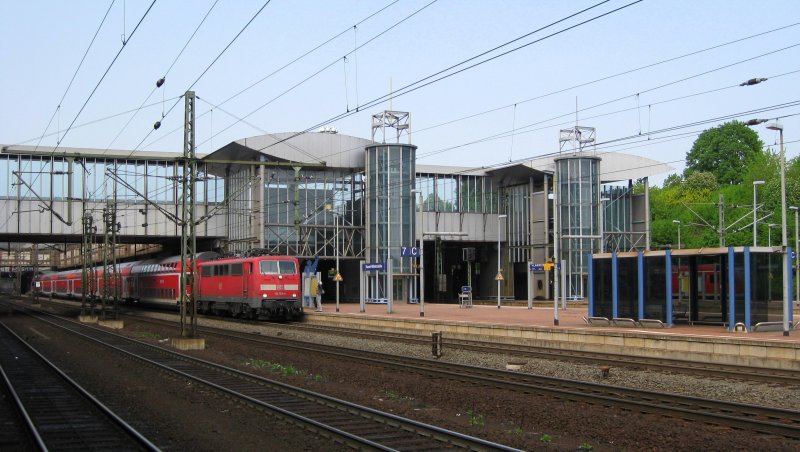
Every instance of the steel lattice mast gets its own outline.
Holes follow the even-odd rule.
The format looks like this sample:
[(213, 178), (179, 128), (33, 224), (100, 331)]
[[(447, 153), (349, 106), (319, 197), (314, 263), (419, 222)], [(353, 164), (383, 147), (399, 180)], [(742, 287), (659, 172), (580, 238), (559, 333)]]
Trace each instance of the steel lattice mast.
[(196, 335), (197, 327), (194, 279), (196, 248), (196, 233), (194, 216), (195, 196), (194, 189), (197, 177), (197, 162), (195, 158), (195, 93), (188, 90), (185, 94), (185, 118), (183, 160), (183, 173), (181, 178), (182, 198), (182, 213), (180, 221), (181, 227), (181, 267), (180, 290), (180, 333), (182, 337), (192, 337)]

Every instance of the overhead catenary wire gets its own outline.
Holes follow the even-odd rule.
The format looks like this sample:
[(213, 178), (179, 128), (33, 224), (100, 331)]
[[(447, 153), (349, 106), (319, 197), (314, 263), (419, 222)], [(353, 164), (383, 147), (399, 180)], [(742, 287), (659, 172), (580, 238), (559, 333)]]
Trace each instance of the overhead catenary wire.
[(596, 4), (551, 23), (538, 29), (500, 45), (447, 68), (436, 72), (416, 81), (404, 86), (398, 90), (381, 96), (358, 106), (355, 110), (337, 115), (282, 140), (266, 147), (273, 146), (294, 138), (307, 132), (329, 124), (335, 121), (349, 116), (361, 110), (377, 105), (390, 97), (397, 97), (417, 90), (481, 65), (568, 31), (622, 10), (638, 3), (644, 0), (637, 0), (610, 11), (603, 13), (530, 42), (519, 46), (449, 73), (446, 72), (479, 58), (526, 37), (544, 30), (599, 6), (611, 0), (606, 0)]
[(74, 81), (95, 41), (107, 18), (116, 0), (112, 0), (93, 36), (82, 57), (57, 105), (56, 109), (50, 119), (42, 134), (36, 144), (36, 150), (38, 148), (53, 120), (59, 112), (64, 101), (71, 88)]
[[(117, 140), (127, 128), (145, 104), (150, 99), (157, 89), (162, 88), (164, 82), (171, 71), (186, 49), (192, 41), (201, 27), (209, 16), (219, 0), (215, 0), (193, 32), (187, 40), (183, 47), (176, 56), (168, 68), (139, 106), (141, 107), (134, 110), (132, 115), (117, 134), (108, 145), (106, 149), (110, 149)], [(165, 101), (164, 97), (165, 88), (162, 92), (162, 119), (164, 115), (163, 105)]]
[(123, 43), (119, 50), (112, 60), (91, 92), (69, 125), (65, 130), (63, 135), (57, 144), (50, 153), (54, 154), (81, 114), (119, 57), (152, 9), (157, 0), (153, 0), (134, 28)]
[[(336, 64), (341, 60), (338, 56), (336, 59), (301, 80), (282, 92), (248, 113), (241, 117), (246, 119), (299, 87), (323, 73), (328, 69)], [(378, 38), (416, 15), (439, 0), (433, 0), (382, 31), (357, 47), (352, 51), (345, 54), (345, 57), (352, 54), (361, 48), (369, 44)], [(228, 130), (239, 122), (236, 121), (218, 132), (211, 138)], [(356, 106), (353, 112), (357, 112), (360, 107)], [(230, 98), (221, 103), (226, 103)], [(205, 144), (205, 141), (199, 144)]]
[[(267, 0), (224, 48), (217, 55), (188, 87), (185, 91), (190, 91), (214, 65), (222, 56), (227, 51), (262, 12), (271, 1), (272, 0)], [(151, 128), (145, 136), (136, 146), (132, 152), (134, 152), (139, 149), (146, 139), (152, 134), (155, 129)], [(162, 118), (168, 116), (171, 112), (179, 103), (181, 96), (168, 110), (167, 112), (162, 114)]]

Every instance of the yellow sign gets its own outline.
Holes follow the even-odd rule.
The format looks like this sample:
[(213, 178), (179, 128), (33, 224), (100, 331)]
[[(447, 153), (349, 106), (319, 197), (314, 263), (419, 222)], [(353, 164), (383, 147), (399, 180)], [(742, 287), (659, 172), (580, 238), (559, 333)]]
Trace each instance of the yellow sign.
[(340, 273), (336, 273), (336, 274), (333, 279), (336, 282), (342, 282), (343, 280), (343, 279)]
[(544, 269), (545, 271), (549, 271), (553, 269), (554, 265), (554, 263), (550, 262), (544, 264)]

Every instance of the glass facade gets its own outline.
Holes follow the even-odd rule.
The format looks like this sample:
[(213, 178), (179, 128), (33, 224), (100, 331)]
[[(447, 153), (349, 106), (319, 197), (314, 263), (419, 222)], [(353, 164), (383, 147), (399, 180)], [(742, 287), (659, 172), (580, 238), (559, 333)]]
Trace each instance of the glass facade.
[(423, 210), (429, 212), (495, 213), (499, 212), (499, 200), (498, 193), (491, 179), (483, 176), (442, 174), (417, 173), (416, 177), (415, 188), (421, 191), (423, 198)]
[(600, 159), (596, 157), (567, 157), (556, 159), (557, 200), (558, 228), (558, 236), (560, 252), (560, 258), (566, 260), (567, 267), (561, 271), (567, 282), (566, 296), (570, 298), (584, 298), (586, 285), (588, 256), (599, 249), (599, 211), (598, 207), (600, 186), (599, 171)]
[[(144, 201), (143, 195), (156, 204), (173, 204), (180, 199), (180, 185), (181, 165), (173, 159), (165, 160), (135, 158), (115, 158), (110, 156), (106, 158), (14, 155), (2, 154), (0, 158), (0, 199), (45, 200), (63, 200), (70, 196), (73, 200), (103, 201), (116, 195), (118, 202), (139, 203)], [(224, 199), (224, 179), (207, 174), (202, 163), (198, 168), (199, 176), (195, 191), (197, 202), (221, 203)], [(111, 173), (125, 180), (130, 187), (115, 183)]]
[[(411, 190), (415, 188), (415, 160), (416, 146), (403, 144), (377, 144), (366, 147), (366, 186), (367, 242), (366, 261), (372, 263), (382, 262), (391, 267), (392, 275), (409, 277), (414, 274), (412, 267), (415, 257), (401, 257), (401, 246), (415, 246), (415, 199)], [(382, 299), (403, 299), (410, 289), (409, 285), (394, 284), (388, 280), (388, 273), (370, 273), (369, 298)], [(457, 186), (448, 178), (436, 179), (433, 187), (434, 193), (441, 193), (448, 201), (433, 204), (444, 209), (450, 209), (457, 204)], [(411, 282), (408, 277), (404, 281)]]

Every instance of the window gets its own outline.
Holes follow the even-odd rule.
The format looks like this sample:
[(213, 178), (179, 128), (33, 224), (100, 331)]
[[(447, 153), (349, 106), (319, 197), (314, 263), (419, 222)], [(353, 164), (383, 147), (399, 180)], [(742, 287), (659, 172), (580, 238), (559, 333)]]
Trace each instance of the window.
[(266, 260), (260, 262), (261, 274), (297, 274), (295, 262), (291, 261), (284, 261)]
[(243, 264), (239, 263), (240, 264), (233, 264), (229, 267), (231, 268), (230, 274), (233, 276), (238, 276), (242, 275), (243, 269)]
[(279, 274), (278, 267), (278, 261), (269, 261), (265, 260), (260, 262), (260, 266), (261, 274)]
[(296, 274), (297, 272), (296, 273), (295, 263), (292, 261), (279, 261), (280, 271), (281, 274)]

